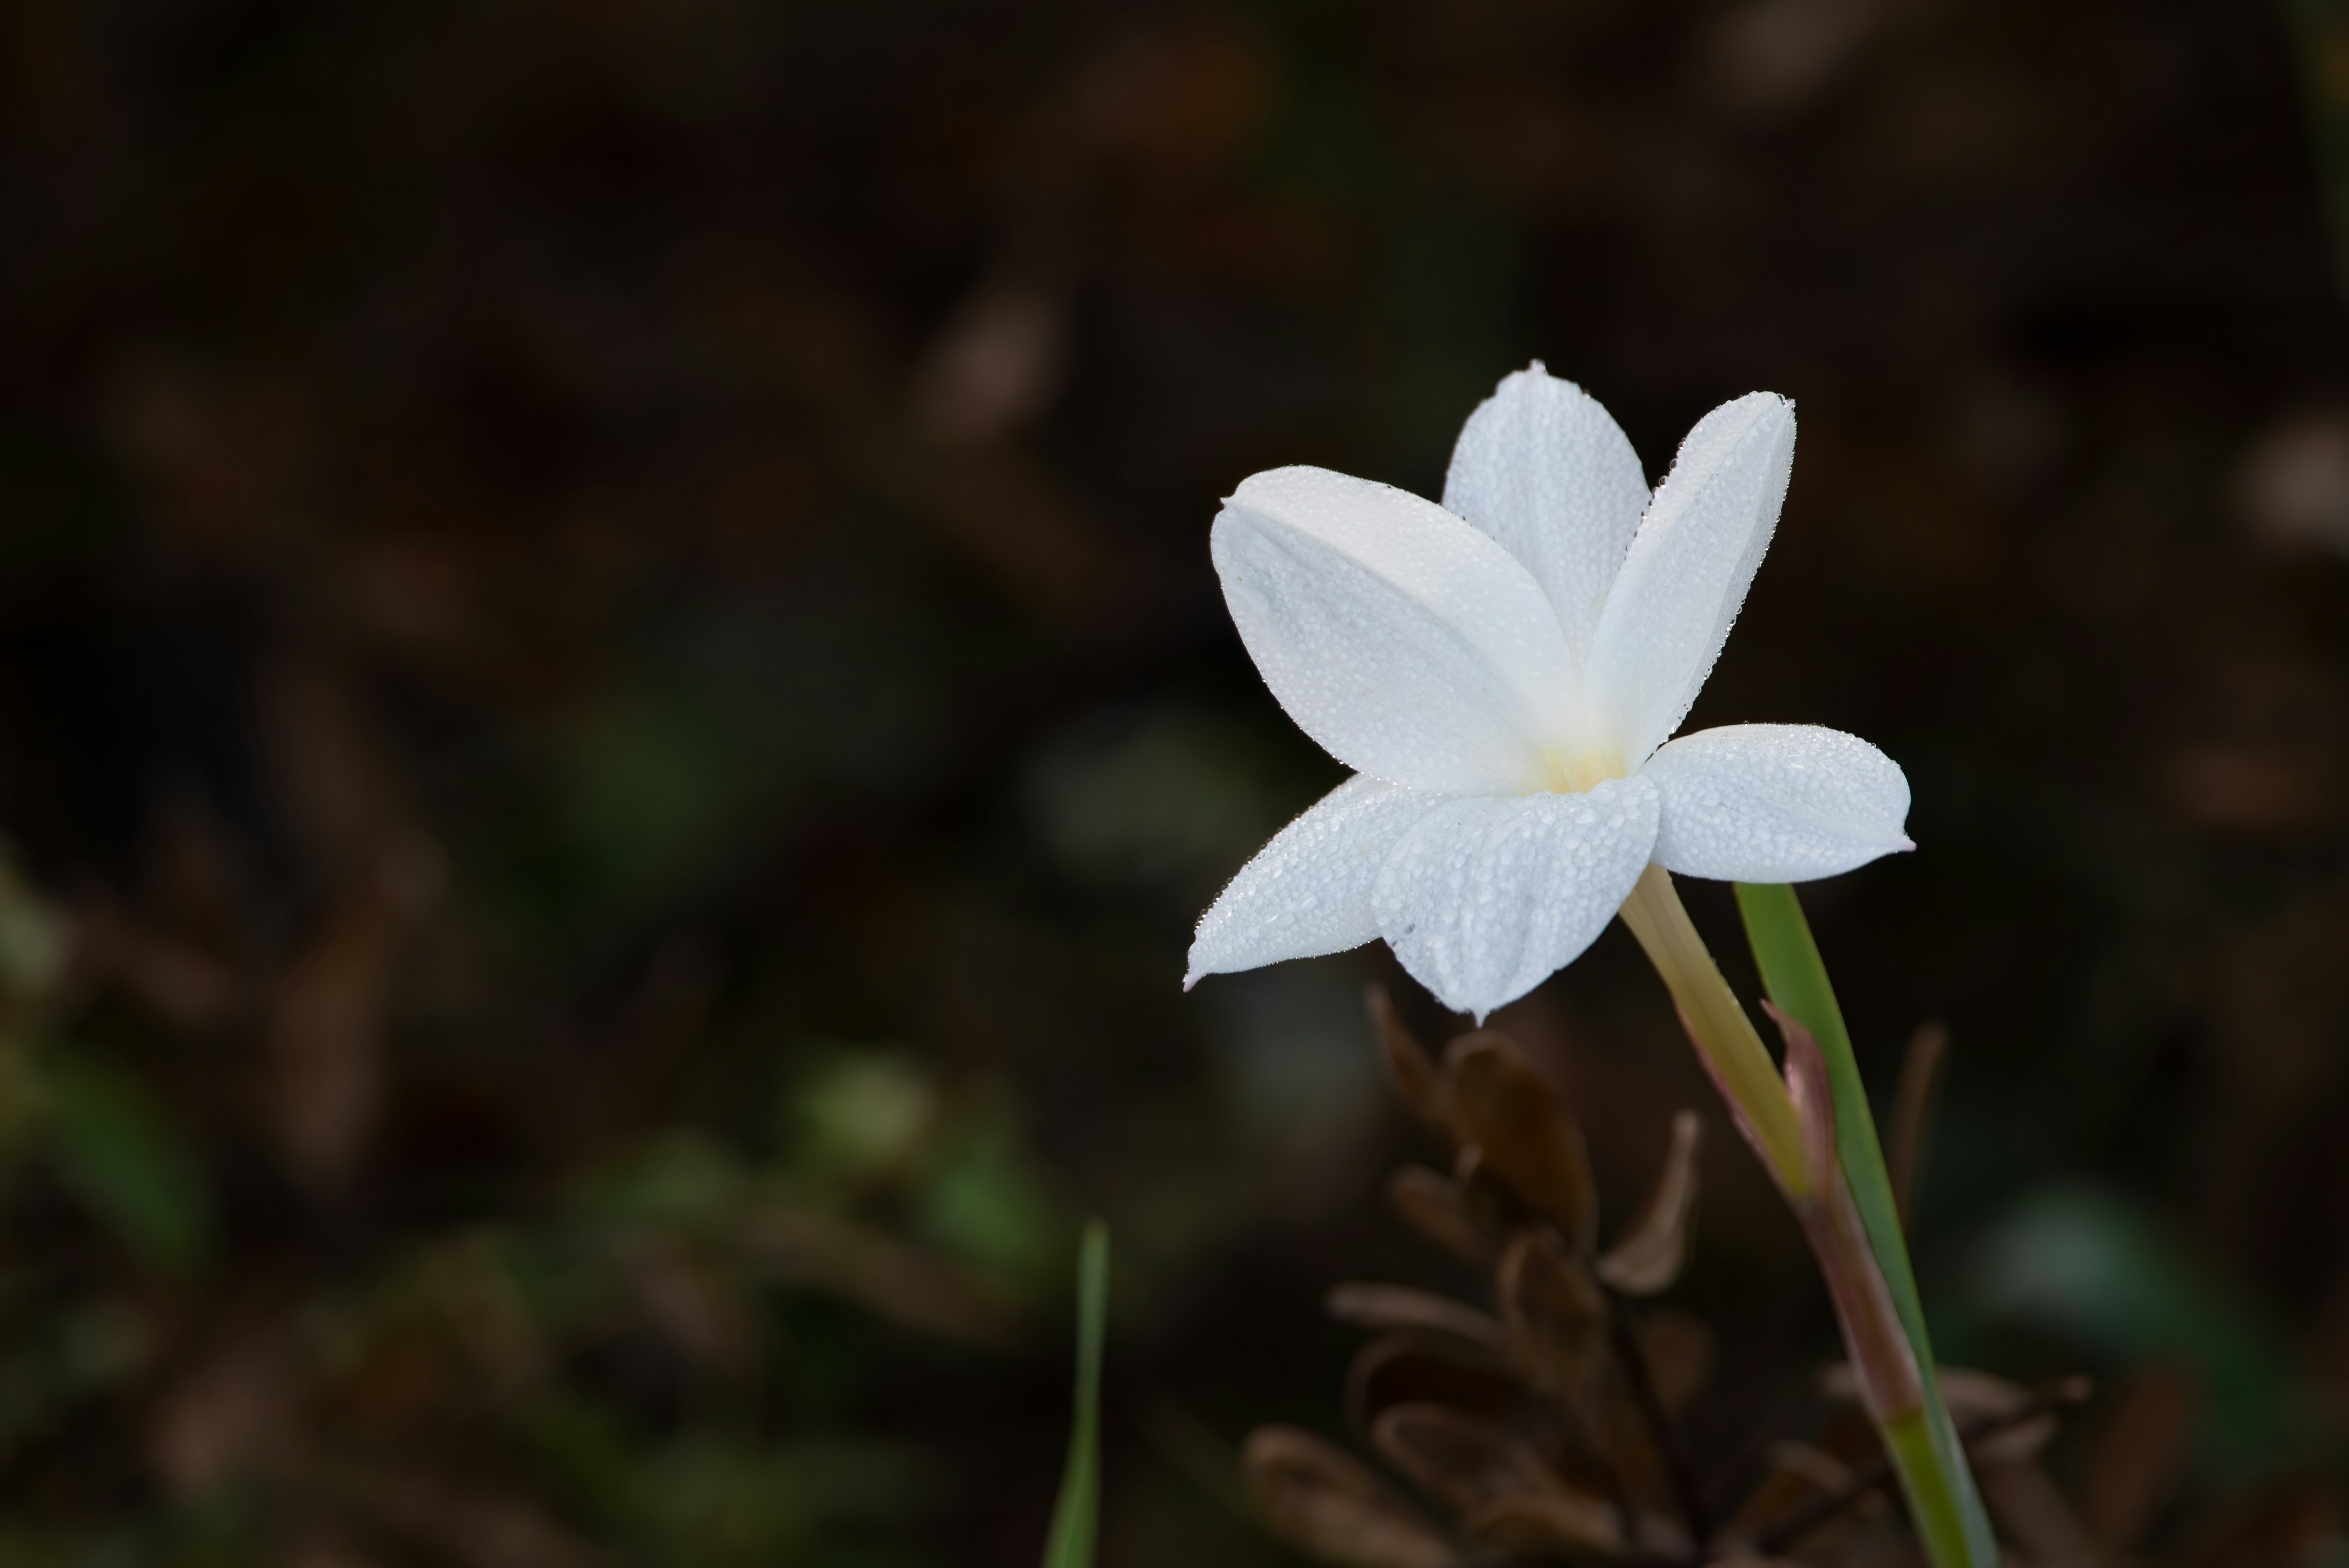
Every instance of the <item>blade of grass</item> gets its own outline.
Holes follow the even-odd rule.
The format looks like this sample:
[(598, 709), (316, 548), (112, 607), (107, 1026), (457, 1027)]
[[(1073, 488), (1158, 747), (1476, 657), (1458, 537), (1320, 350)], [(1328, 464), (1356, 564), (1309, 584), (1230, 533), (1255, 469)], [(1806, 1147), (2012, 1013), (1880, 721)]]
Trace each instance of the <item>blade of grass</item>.
[(1044, 1568), (1093, 1568), (1098, 1524), (1100, 1470), (1099, 1446), (1100, 1384), (1107, 1298), (1109, 1241), (1106, 1226), (1097, 1219), (1087, 1225), (1080, 1252), (1077, 1373), (1071, 1439), (1044, 1559)]
[(1771, 1002), (1812, 1031), (1826, 1061), (1834, 1102), (1837, 1152), (1867, 1233), (1922, 1373), (1931, 1457), (1958, 1514), (1953, 1522), (1920, 1519), (1920, 1530), (1935, 1534), (1948, 1522), (1959, 1527), (1967, 1558), (1979, 1568), (1992, 1568), (1999, 1556), (1986, 1511), (1964, 1460), (1939, 1387), (1929, 1335), (1891, 1183), (1850, 1039), (1819, 952), (1794, 890), (1788, 885), (1737, 883), (1735, 892), (1749, 942)]

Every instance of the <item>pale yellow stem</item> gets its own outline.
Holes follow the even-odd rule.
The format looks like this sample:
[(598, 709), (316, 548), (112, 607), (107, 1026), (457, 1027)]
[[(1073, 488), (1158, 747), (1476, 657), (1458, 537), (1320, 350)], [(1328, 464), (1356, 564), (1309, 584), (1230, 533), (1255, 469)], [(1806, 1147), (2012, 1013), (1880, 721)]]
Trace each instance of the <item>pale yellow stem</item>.
[(1690, 919), (1664, 867), (1650, 863), (1619, 912), (1671, 994), (1713, 1078), (1744, 1119), (1790, 1200), (1806, 1196), (1815, 1185), (1795, 1108), (1779, 1070)]

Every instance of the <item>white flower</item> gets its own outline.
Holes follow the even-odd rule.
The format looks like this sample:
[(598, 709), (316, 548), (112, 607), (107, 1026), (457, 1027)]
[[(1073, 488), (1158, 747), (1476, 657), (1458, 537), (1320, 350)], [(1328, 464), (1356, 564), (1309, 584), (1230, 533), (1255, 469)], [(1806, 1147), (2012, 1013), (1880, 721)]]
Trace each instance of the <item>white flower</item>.
[(1652, 497), (1630, 442), (1596, 400), (1536, 365), (1508, 377), (1463, 427), (1440, 507), (1392, 487), (1307, 467), (1275, 469), (1245, 480), (1214, 521), (1211, 550), (1233, 620), (1268, 686), (1294, 721), (1357, 774), (1284, 830), (1239, 872), (1198, 925), (1186, 979), (1345, 950), (1383, 936), (1405, 968), (1451, 1007), (1482, 1016), (1528, 991), (1594, 941), (1651, 861), (1692, 876), (1769, 882), (1814, 880), (1913, 846), (1902, 832), (1910, 796), (1900, 769), (1862, 739), (1819, 727), (1743, 724), (1671, 738), (1715, 662), (1773, 531), (1788, 481), (1795, 431), (1792, 403), (1762, 392), (1724, 404), (1697, 423)]

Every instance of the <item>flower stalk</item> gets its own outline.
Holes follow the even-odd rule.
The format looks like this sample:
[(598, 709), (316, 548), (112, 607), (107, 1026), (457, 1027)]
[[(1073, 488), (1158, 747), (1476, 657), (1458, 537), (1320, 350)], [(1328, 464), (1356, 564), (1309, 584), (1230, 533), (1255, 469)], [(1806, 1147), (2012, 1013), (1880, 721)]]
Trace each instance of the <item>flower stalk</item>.
[(1702, 1063), (1725, 1099), (1743, 1131), (1791, 1202), (1806, 1198), (1812, 1190), (1811, 1162), (1796, 1106), (1776, 1065), (1691, 921), (1664, 867), (1651, 862), (1619, 912), (1668, 987)]
[[(1935, 1568), (1991, 1568), (1997, 1553), (1936, 1387), (1920, 1315), (1911, 1324), (1846, 1172), (1845, 1154), (1855, 1140), (1845, 1134), (1855, 1118), (1865, 1125), (1865, 1154), (1878, 1149), (1864, 1096), (1839, 1088), (1819, 1041), (1803, 1021), (1765, 1002), (1788, 1043), (1783, 1077), (1694, 928), (1664, 868), (1651, 865), (1620, 912), (1668, 987), (1701, 1059), (1797, 1218), (1826, 1285), (1861, 1395)], [(1896, 1268), (1911, 1305), (1916, 1292), (1902, 1249)], [(1874, 1159), (1874, 1187), (1886, 1185), (1879, 1152)]]

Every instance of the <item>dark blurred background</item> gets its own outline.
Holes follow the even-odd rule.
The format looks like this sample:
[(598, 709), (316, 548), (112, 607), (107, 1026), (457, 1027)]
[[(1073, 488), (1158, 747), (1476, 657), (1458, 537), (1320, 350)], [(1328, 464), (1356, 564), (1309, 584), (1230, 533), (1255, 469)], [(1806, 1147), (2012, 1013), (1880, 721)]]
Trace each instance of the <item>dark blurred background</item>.
[[(1338, 1433), (1350, 1336), (1319, 1316), (1325, 1287), (1358, 1276), (1459, 1283), (1381, 1212), (1377, 1178), (1414, 1145), (1377, 1077), (1361, 987), (1384, 977), (1431, 1039), (1452, 1027), (1377, 950), (1178, 988), (1190, 922), (1263, 838), (1340, 777), (1264, 693), (1224, 615), (1205, 547), (1216, 500), (1256, 468), (1313, 461), (1435, 494), (1456, 425), (1501, 374), (1537, 356), (1605, 401), (1658, 475), (1696, 415), (1757, 387), (1799, 401), (1802, 444), (1779, 539), (1695, 721), (1801, 720), (1862, 733), (1908, 768), (1920, 851), (1806, 892), (1872, 1078), (1888, 1089), (1912, 1030), (1939, 1020), (1954, 1044), (1920, 1214), (1920, 1260), (1946, 1355), (2021, 1377), (2085, 1367), (2187, 1435), (2115, 1481), (2156, 1526), (2282, 1475), (2333, 1471), (2349, 1346), (2349, 341), (2324, 177), (2349, 86), (2349, 25), (2322, 0), (1518, 0), (1134, 5), (646, 0), (306, 5), (277, 0), (20, 0), (0, 11), (0, 1555), (9, 1562), (342, 1568), (1034, 1563), (1066, 1439), (1071, 1252), (1087, 1213), (1116, 1232), (1106, 1565), (1288, 1563), (1236, 1504), (1237, 1439), (1274, 1418)], [(1795, 1232), (1723, 1128), (1655, 981), (1620, 930), (1500, 1021), (1546, 1056), (1583, 1110), (1617, 1213), (1636, 1201), (1680, 1104), (1713, 1118), (1701, 1265), (1683, 1295), (1720, 1337), (1699, 1443), (1719, 1454), (1834, 1346)], [(1724, 889), (1688, 893), (1738, 982), (1751, 982)]]

